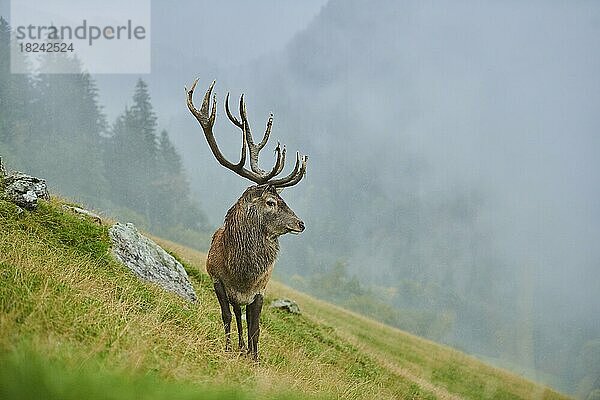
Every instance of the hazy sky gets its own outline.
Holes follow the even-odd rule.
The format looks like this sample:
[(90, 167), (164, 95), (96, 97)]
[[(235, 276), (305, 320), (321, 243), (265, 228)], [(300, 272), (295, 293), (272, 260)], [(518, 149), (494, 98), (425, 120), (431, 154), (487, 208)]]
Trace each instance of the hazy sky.
[[(152, 1), (152, 44), (153, 58), (170, 59), (169, 65), (153, 63), (153, 75), (166, 74), (172, 76), (184, 76), (190, 80), (200, 73), (210, 68), (215, 78), (224, 75), (223, 70), (246, 66), (250, 61), (262, 57), (267, 57), (283, 49), (293, 36), (306, 27), (309, 22), (319, 13), (326, 0), (279, 0), (249, 1), (235, 0), (218, 2), (204, 0), (184, 3)], [(129, 99), (119, 96), (123, 87), (133, 87), (137, 76), (96, 75), (98, 82), (105, 90), (101, 90), (101, 102), (105, 107), (106, 113), (112, 118), (121, 112)], [(181, 93), (185, 82), (181, 82), (174, 88), (171, 84), (172, 80), (167, 80), (169, 86), (162, 87), (159, 79), (141, 76), (146, 79), (150, 79), (153, 97), (173, 97), (172, 92)], [(170, 117), (165, 113), (164, 106), (163, 111), (164, 120)]]

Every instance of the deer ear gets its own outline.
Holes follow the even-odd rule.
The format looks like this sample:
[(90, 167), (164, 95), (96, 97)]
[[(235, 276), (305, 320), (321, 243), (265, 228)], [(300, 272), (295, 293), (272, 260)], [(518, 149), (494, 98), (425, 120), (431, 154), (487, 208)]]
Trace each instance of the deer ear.
[(275, 189), (277, 193), (277, 194), (281, 194), (283, 192), (284, 188), (282, 187), (278, 188), (275, 188)]

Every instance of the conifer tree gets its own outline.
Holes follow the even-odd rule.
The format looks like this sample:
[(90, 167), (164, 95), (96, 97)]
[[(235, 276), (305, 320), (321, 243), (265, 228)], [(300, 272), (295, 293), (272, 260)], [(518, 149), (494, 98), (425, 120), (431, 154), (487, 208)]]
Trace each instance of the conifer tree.
[(101, 146), (102, 136), (106, 129), (106, 121), (98, 102), (98, 91), (94, 81), (88, 73), (81, 71), (80, 62), (74, 57), (60, 53), (48, 53), (42, 58), (41, 71), (52, 70), (60, 71), (77, 69), (79, 73), (62, 73), (40, 74), (35, 85), (38, 99), (33, 134), (28, 145), (40, 153), (40, 157), (32, 161), (32, 172), (43, 174), (62, 194), (93, 203), (105, 196), (106, 182), (104, 175)]
[(140, 78), (136, 85), (133, 97), (133, 104), (129, 111), (127, 119), (127, 134), (131, 136), (128, 141), (130, 146), (131, 176), (130, 184), (132, 192), (130, 197), (135, 208), (144, 214), (149, 221), (153, 219), (152, 206), (154, 196), (153, 189), (157, 173), (157, 119), (151, 103), (151, 99), (147, 84)]
[(151, 101), (148, 86), (143, 80), (139, 79), (134, 90), (133, 105), (125, 110), (116, 120), (112, 130), (112, 135), (107, 142), (105, 148), (105, 160), (107, 171), (107, 176), (110, 182), (112, 199), (118, 205), (132, 209), (144, 215), (148, 224), (156, 220), (157, 187), (160, 183), (160, 171), (161, 167), (158, 152), (158, 141), (156, 136), (157, 120)]
[(142, 146), (139, 150), (144, 152), (147, 161), (153, 161), (157, 151), (157, 118), (151, 103), (151, 99), (147, 84), (140, 78), (136, 84), (131, 111), (132, 115), (136, 122), (136, 127), (139, 132), (139, 144)]
[(135, 165), (131, 160), (135, 151), (134, 120), (130, 109), (126, 108), (122, 114), (118, 116), (113, 125), (111, 131), (112, 135), (106, 140), (104, 148), (104, 157), (106, 176), (109, 183), (109, 198), (113, 203), (127, 207), (135, 208), (136, 204), (136, 197), (139, 195), (132, 186), (139, 173)]
[(157, 203), (158, 209), (156, 214), (158, 218), (158, 223), (163, 226), (174, 225), (179, 225), (191, 229), (201, 230), (206, 228), (206, 217), (201, 213), (197, 202), (192, 197), (189, 188), (189, 183), (186, 178), (181, 159), (175, 147), (172, 143), (166, 130), (162, 130), (160, 135), (159, 144), (159, 162), (160, 170), (157, 174)]
[(173, 176), (182, 174), (182, 165), (181, 158), (177, 152), (169, 137), (167, 131), (163, 129), (161, 132), (159, 142), (159, 151), (162, 162), (161, 167), (163, 168), (163, 172), (165, 172), (169, 175)]

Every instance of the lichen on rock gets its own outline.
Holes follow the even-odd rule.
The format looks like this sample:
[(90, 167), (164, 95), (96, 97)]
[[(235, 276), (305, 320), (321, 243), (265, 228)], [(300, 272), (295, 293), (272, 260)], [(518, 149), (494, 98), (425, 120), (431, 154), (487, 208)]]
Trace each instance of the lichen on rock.
[(38, 199), (50, 200), (50, 197), (46, 182), (45, 180), (19, 172), (14, 172), (3, 177), (3, 193), (6, 198), (18, 206), (28, 210), (33, 210), (38, 207)]
[(187, 300), (193, 302), (197, 300), (196, 294), (182, 265), (173, 257), (152, 240), (139, 233), (133, 224), (129, 223), (125, 224), (116, 223), (108, 230), (112, 243), (112, 251), (115, 257), (141, 279), (155, 283), (167, 290), (175, 293)]
[(293, 314), (302, 314), (298, 305), (295, 301), (285, 298), (283, 299), (278, 299), (271, 302), (270, 307), (273, 308), (281, 309)]

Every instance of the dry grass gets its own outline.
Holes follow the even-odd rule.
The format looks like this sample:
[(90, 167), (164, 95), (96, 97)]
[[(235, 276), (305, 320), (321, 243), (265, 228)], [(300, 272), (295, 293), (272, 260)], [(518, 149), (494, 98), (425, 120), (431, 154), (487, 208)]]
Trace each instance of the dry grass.
[(304, 317), (293, 316), (267, 308), (263, 314), (262, 363), (258, 366), (244, 356), (225, 352), (220, 315), (208, 277), (202, 273), (203, 256), (192, 250), (179, 249), (199, 298), (198, 304), (191, 304), (150, 284), (140, 282), (108, 255), (108, 239), (106, 229), (62, 211), (57, 201), (49, 205), (43, 205), (35, 212), (16, 215), (12, 206), (4, 202), (0, 206), (0, 257), (2, 280), (0, 291), (0, 348), (7, 353), (16, 352), (24, 346), (68, 366), (93, 365), (102, 370), (115, 371), (130, 376), (152, 373), (165, 380), (221, 387), (232, 387), (263, 397), (277, 397), (291, 392), (330, 398), (397, 398), (402, 393), (421, 392), (409, 382), (398, 380), (352, 346), (332, 334), (328, 328), (313, 323)]
[(205, 254), (164, 240), (157, 240), (185, 264), (199, 298), (198, 304), (191, 304), (150, 284), (140, 282), (109, 256), (107, 229), (62, 211), (58, 199), (43, 205), (36, 212), (17, 215), (11, 205), (0, 200), (0, 352), (8, 356), (30, 351), (69, 369), (115, 374), (134, 380), (151, 375), (155, 385), (177, 383), (194, 393), (205, 393), (206, 388), (232, 388), (251, 397), (318, 397), (348, 399), (490, 398), (557, 399), (564, 397), (521, 378), (493, 368), (453, 350), (388, 327), (292, 290), (275, 282), (271, 286), (267, 302), (274, 297), (290, 296), (299, 302), (304, 314), (296, 316), (267, 308), (263, 311), (261, 344), (262, 362), (257, 366), (244, 356), (225, 352), (220, 314), (210, 281), (204, 272)]

